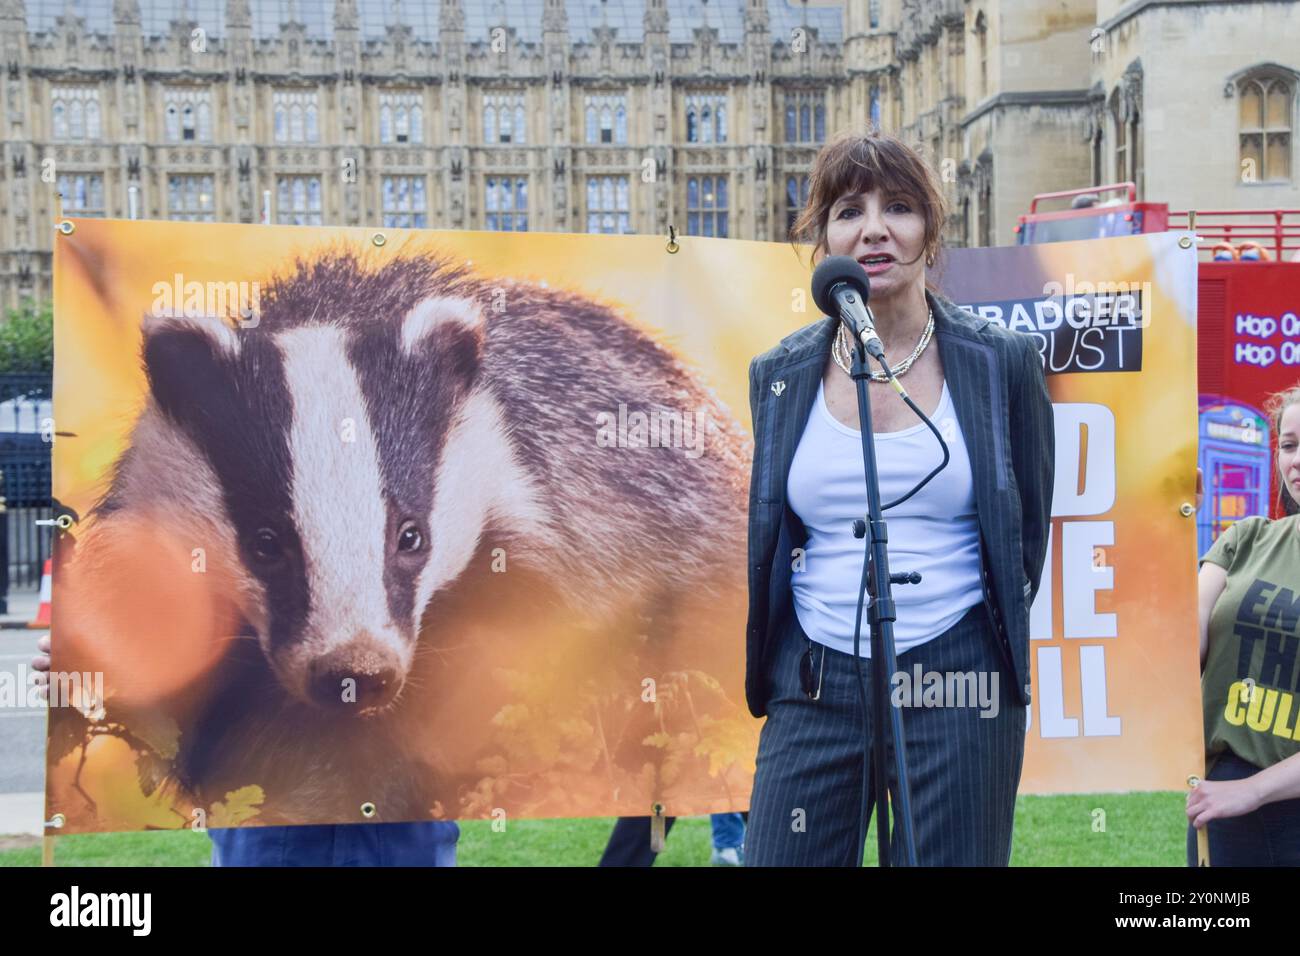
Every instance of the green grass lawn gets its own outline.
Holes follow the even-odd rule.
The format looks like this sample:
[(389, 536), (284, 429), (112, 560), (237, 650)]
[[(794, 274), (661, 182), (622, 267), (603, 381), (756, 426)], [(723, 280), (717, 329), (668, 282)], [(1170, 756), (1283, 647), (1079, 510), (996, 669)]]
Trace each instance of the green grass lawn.
[[(1125, 795), (1103, 794), (1018, 798), (1012, 864), (1019, 866), (1185, 866), (1185, 795), (1176, 791)], [(458, 857), (461, 866), (590, 866), (597, 863), (613, 823), (611, 818), (508, 822), (503, 832), (493, 832), (491, 821), (463, 821)], [(70, 866), (199, 866), (208, 864), (211, 844), (203, 833), (171, 832), (71, 835), (55, 839), (55, 863)], [(663, 866), (708, 866), (711, 830), (707, 816), (678, 820), (656, 865)], [(0, 850), (0, 866), (37, 866), (41, 860), (40, 838), (32, 838), (31, 845)], [(867, 864), (876, 863), (874, 824), (868, 836)], [(9, 844), (20, 838), (3, 838)]]

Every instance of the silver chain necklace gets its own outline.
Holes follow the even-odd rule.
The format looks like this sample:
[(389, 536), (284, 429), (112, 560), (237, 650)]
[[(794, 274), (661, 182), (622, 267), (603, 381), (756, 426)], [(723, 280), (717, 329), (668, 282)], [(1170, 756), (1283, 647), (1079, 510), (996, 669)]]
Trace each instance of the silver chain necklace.
[[(847, 374), (851, 375), (851, 366), (853, 346), (845, 325), (841, 323), (832, 344), (832, 357), (836, 364)], [(932, 337), (934, 328), (934, 316), (930, 309), (927, 324), (915, 349), (903, 362), (890, 367), (894, 377), (899, 378), (907, 372), (926, 349)], [(889, 377), (882, 371), (872, 370), (870, 376), (872, 381), (884, 383), (889, 381)]]

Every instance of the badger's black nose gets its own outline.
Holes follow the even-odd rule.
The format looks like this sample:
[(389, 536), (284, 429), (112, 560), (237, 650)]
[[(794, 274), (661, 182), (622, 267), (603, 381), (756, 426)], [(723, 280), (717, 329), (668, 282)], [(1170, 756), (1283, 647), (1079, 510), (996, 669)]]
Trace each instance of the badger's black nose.
[(363, 712), (385, 707), (394, 699), (401, 682), (400, 667), (395, 655), (370, 641), (349, 643), (312, 662), (310, 670), (309, 692), (313, 701), (319, 706), (338, 712)]

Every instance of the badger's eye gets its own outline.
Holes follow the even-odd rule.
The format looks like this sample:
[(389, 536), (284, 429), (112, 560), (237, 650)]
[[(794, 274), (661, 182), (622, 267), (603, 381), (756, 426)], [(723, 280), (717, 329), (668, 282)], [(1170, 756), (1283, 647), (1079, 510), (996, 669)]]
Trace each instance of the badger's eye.
[(399, 529), (397, 543), (398, 551), (414, 552), (421, 550), (423, 543), (423, 537), (418, 527), (414, 521), (406, 521)]
[(273, 530), (266, 528), (260, 528), (253, 534), (251, 545), (251, 552), (254, 559), (263, 564), (274, 564), (282, 558), (283, 552), (279, 538)]

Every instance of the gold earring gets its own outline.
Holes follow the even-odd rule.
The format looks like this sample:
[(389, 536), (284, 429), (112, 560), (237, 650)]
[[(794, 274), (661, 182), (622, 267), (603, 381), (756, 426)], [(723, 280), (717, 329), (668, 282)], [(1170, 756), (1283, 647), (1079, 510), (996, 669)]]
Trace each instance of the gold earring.
[(928, 255), (926, 259), (926, 263), (927, 267), (933, 267), (936, 258), (932, 255)]

